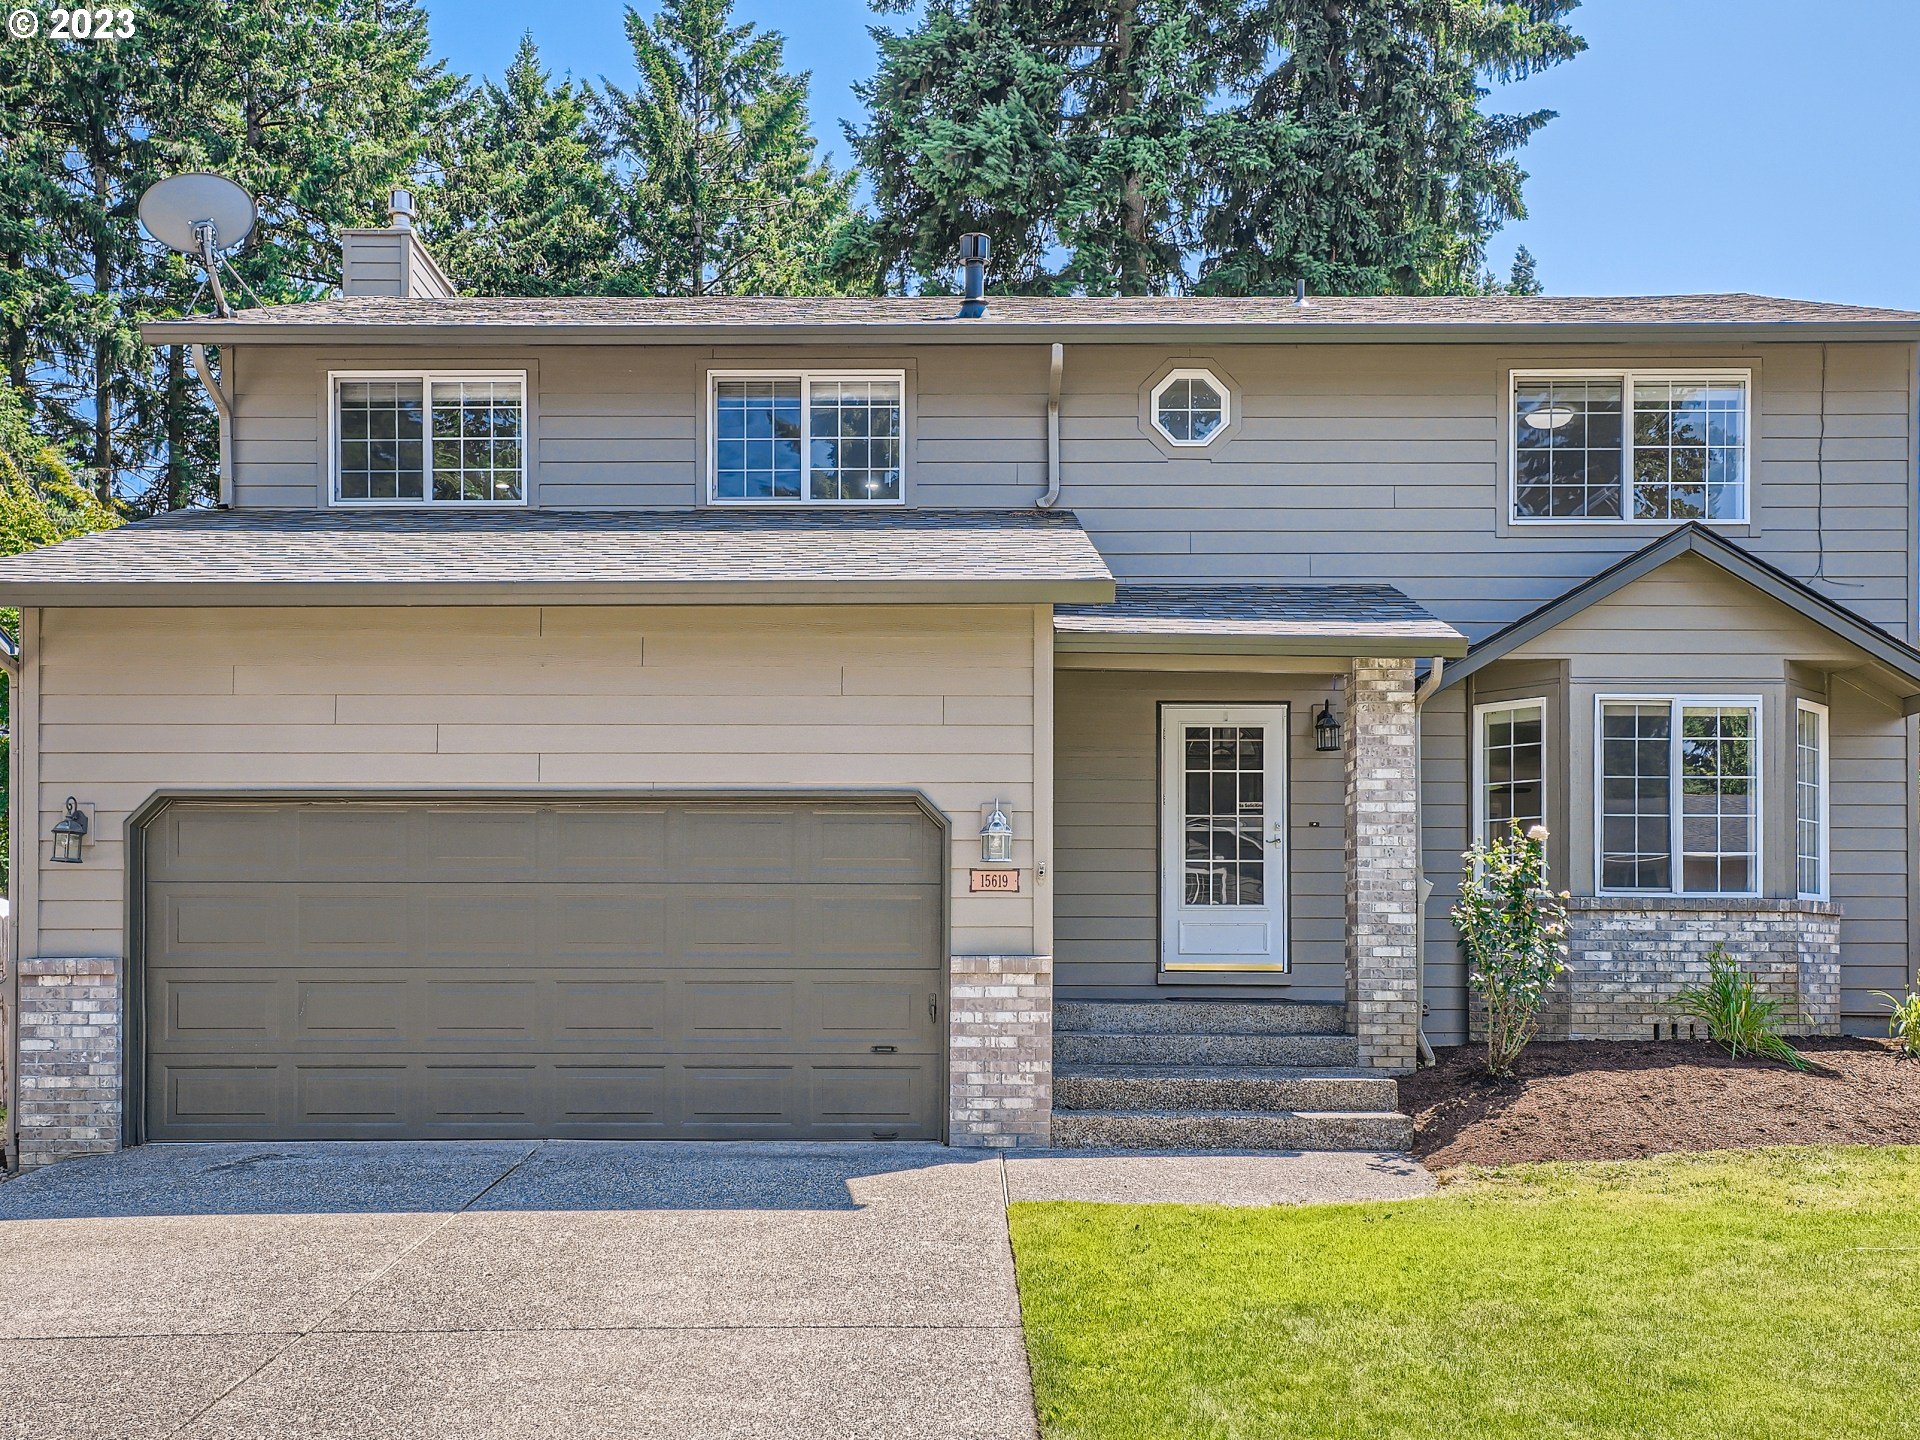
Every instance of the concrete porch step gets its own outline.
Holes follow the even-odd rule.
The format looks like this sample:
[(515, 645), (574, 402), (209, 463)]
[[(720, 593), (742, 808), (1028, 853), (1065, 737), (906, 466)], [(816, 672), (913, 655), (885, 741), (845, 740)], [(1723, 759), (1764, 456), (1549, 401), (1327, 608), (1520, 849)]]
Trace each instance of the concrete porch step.
[(1052, 1124), (1052, 1144), (1058, 1148), (1313, 1150), (1406, 1150), (1412, 1145), (1413, 1129), (1411, 1118), (1399, 1113), (1327, 1111), (1163, 1110), (1056, 1110)]
[(1054, 1083), (1054, 1102), (1061, 1111), (1222, 1111), (1390, 1113), (1399, 1109), (1395, 1080), (1367, 1069), (1300, 1066), (1188, 1065), (1103, 1065), (1056, 1067)]
[(1335, 1034), (1167, 1034), (1063, 1030), (1056, 1029), (1054, 1036), (1055, 1065), (1133, 1065), (1144, 1064), (1222, 1066), (1242, 1065), (1351, 1067), (1358, 1064), (1358, 1042), (1354, 1036)]
[(1256, 1035), (1341, 1034), (1345, 1029), (1345, 1006), (1337, 1004), (1284, 1001), (1153, 1000), (1145, 1001), (1056, 1001), (1054, 1031), (1174, 1035), (1213, 1034)]

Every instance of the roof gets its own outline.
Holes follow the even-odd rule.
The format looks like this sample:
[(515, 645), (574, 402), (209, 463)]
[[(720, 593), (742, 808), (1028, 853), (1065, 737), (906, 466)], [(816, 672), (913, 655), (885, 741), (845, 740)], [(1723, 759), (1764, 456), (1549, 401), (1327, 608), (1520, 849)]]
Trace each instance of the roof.
[(1114, 602), (1105, 605), (1067, 604), (1055, 607), (1056, 649), (1207, 653), (1272, 653), (1298, 655), (1458, 656), (1467, 652), (1467, 638), (1394, 587), (1381, 584), (1243, 584), (1187, 585), (1131, 584), (1119, 586)]
[(1008, 603), (1107, 599), (1113, 592), (1112, 574), (1071, 513), (904, 510), (599, 512), (516, 509), (511, 511), (316, 510), (183, 511), (0, 560), (0, 605), (59, 605), (765, 603), (770, 601)]
[(1502, 658), (1593, 605), (1683, 555), (1695, 555), (1758, 590), (1859, 649), (1920, 698), (1920, 651), (1702, 524), (1694, 521), (1661, 537), (1472, 646), (1463, 659), (1446, 667), (1442, 685), (1451, 684)]
[(408, 298), (352, 297), (243, 310), (229, 316), (151, 321), (141, 331), (150, 343), (214, 342), (223, 337), (260, 341), (337, 340), (344, 329), (360, 338), (439, 343), (517, 333), (540, 343), (597, 342), (643, 334), (655, 341), (725, 330), (738, 336), (966, 341), (1032, 338), (1037, 330), (1048, 340), (1176, 337), (1182, 340), (1429, 340), (1592, 337), (1629, 339), (1638, 334), (1764, 335), (1815, 339), (1857, 336), (1920, 338), (1920, 313), (1743, 294), (1632, 297), (1426, 296), (1314, 297), (1303, 307), (1288, 298), (991, 296), (986, 317), (961, 321), (953, 297)]

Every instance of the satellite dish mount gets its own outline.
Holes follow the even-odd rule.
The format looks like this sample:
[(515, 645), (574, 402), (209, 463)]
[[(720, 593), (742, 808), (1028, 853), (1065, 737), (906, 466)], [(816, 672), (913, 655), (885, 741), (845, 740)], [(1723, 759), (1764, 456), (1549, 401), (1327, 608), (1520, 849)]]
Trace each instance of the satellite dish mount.
[(251, 196), (236, 183), (220, 175), (204, 172), (190, 172), (159, 181), (142, 195), (138, 208), (139, 218), (150, 235), (170, 248), (198, 260), (210, 283), (217, 314), (223, 318), (232, 314), (219, 273), (221, 254), (241, 244), (257, 222), (257, 209)]

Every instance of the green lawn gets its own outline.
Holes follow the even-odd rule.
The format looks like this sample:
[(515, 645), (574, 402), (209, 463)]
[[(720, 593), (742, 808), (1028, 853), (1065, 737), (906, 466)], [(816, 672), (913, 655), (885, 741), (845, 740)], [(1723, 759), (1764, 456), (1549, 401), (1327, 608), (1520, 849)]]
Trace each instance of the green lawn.
[(1814, 1440), (1920, 1436), (1920, 1147), (1753, 1151), (1616, 1163), (1513, 1167), (1415, 1202), (1267, 1209), (1031, 1203), (1014, 1205), (1011, 1220), (1037, 1399), (1046, 1440), (1285, 1440), (1289, 1437), (1449, 1437)]

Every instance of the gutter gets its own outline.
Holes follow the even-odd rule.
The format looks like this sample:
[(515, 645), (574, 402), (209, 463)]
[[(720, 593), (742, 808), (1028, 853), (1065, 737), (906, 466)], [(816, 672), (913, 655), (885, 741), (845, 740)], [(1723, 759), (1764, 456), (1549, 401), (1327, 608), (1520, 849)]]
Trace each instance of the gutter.
[(1036, 508), (1048, 511), (1058, 504), (1061, 483), (1060, 408), (1064, 353), (1064, 345), (1057, 342), (1051, 345), (1049, 371), (1049, 386), (1046, 416), (1047, 424), (1046, 472), (1048, 484), (1045, 492), (1036, 502)]
[(231, 398), (212, 375), (202, 343), (191, 343), (188, 348), (195, 373), (214, 404), (218, 418), (219, 469), (218, 476), (218, 506), (222, 509), (231, 509), (234, 481), (233, 452), (233, 418)]
[[(1427, 677), (1416, 689), (1414, 700), (1416, 719), (1414, 742), (1415, 776), (1414, 827), (1418, 857), (1424, 855), (1424, 828), (1421, 810), (1421, 798), (1424, 788), (1421, 711), (1442, 686), (1445, 668), (1445, 657), (1435, 656)], [(1416, 926), (1415, 941), (1416, 989), (1420, 1012), (1424, 1016), (1425, 992), (1425, 941), (1426, 907), (1434, 886), (1425, 875), (1423, 860), (1416, 863)], [(1417, 1052), (1421, 1062), (1430, 1067), (1438, 1062), (1423, 1024), (1416, 1031)]]

